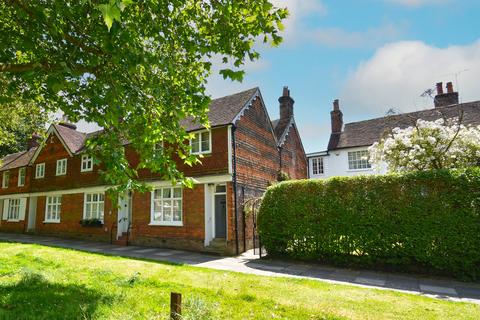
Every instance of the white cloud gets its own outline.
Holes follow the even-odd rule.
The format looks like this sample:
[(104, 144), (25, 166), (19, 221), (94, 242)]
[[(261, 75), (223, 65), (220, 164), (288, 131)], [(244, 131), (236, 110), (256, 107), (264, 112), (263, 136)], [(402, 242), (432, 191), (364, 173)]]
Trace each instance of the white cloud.
[(305, 24), (305, 19), (311, 17), (321, 17), (327, 14), (327, 9), (320, 0), (273, 0), (271, 1), (276, 7), (287, 8), (289, 12), (289, 17), (283, 22), (285, 29), (283, 33), (284, 41), (286, 43), (295, 43), (309, 30)]
[[(461, 101), (480, 100), (480, 95), (478, 91), (477, 78), (480, 71), (480, 40), (464, 46), (452, 46), (444, 48), (440, 48), (428, 45), (420, 41), (405, 41), (392, 43), (379, 48), (371, 59), (362, 63), (348, 77), (341, 94), (342, 109), (345, 110), (344, 114), (373, 114), (381, 116), (390, 108), (395, 108), (404, 112), (433, 107), (433, 101), (429, 98), (421, 98), (420, 94), (426, 89), (435, 87), (435, 83), (451, 81), (454, 83), (454, 89), (459, 91)], [(457, 72), (458, 84), (455, 78)], [(460, 72), (466, 69), (469, 71)]]

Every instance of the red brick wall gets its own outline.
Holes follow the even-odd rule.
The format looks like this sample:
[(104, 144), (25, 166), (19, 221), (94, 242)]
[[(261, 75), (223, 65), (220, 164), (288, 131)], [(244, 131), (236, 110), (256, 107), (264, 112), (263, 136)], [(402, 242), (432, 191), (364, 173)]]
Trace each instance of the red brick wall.
[(281, 170), (287, 173), (291, 179), (306, 179), (308, 174), (308, 164), (306, 156), (302, 146), (301, 139), (298, 130), (294, 124), (289, 130), (284, 143), (281, 148), (280, 152), (281, 156)]
[[(31, 192), (55, 190), (61, 190), (84, 187), (93, 186), (102, 184), (98, 174), (98, 166), (94, 165), (92, 172), (81, 172), (81, 155), (70, 157), (63, 145), (56, 135), (52, 133), (48, 139), (43, 149), (41, 150), (30, 171), (31, 183)], [(56, 176), (56, 161), (67, 157), (67, 175)], [(45, 177), (38, 179), (34, 178), (35, 174), (35, 165), (41, 163), (45, 163)]]
[[(224, 174), (228, 173), (228, 127), (213, 128), (211, 130), (212, 139), (211, 154), (203, 154), (203, 158), (200, 159), (201, 163), (191, 167), (183, 163), (183, 161), (178, 156), (174, 155), (174, 159), (177, 165), (177, 168), (187, 176), (198, 176), (214, 174)], [(139, 164), (139, 157), (132, 147), (127, 146), (126, 151), (126, 155), (129, 162), (134, 168)], [(158, 174), (154, 174), (147, 170), (140, 170), (139, 175), (140, 179), (151, 180), (157, 180), (161, 179)]]
[(24, 193), (28, 192), (30, 183), (31, 173), (31, 167), (26, 167), (25, 185), (21, 187), (18, 186), (18, 176), (20, 168), (11, 169), (6, 171), (9, 171), (9, 187), (7, 188), (1, 188), (3, 179), (3, 171), (0, 172), (0, 195), (13, 194), (20, 193)]
[(261, 101), (258, 97), (245, 112), (238, 122), (235, 134), (236, 150), (237, 189), (238, 227), (239, 235), (240, 251), (244, 250), (244, 244), (246, 244), (245, 249), (251, 248), (252, 230), (253, 229), (252, 220), (245, 216), (243, 209), (243, 203), (247, 200), (253, 197), (258, 197), (262, 195), (267, 187), (276, 179), (279, 168), (279, 155), (274, 135), (272, 131), (269, 117), (262, 105)]
[(77, 193), (75, 194), (66, 194), (62, 195), (62, 201), (60, 219), (60, 223), (45, 223), (46, 196), (40, 196), (37, 201), (36, 222), (35, 232), (42, 234), (50, 234), (60, 236), (85, 237), (90, 237), (99, 240), (109, 240), (112, 224), (116, 225), (116, 209), (113, 209), (111, 202), (107, 196), (105, 196), (104, 211), (104, 227), (82, 227), (79, 221), (83, 219), (84, 197), (84, 193)]

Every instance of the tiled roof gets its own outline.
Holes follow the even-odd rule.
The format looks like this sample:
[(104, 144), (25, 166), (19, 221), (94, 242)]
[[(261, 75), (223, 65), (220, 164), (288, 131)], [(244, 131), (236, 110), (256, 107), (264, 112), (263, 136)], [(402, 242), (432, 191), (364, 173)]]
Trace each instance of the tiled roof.
[(55, 124), (53, 125), (65, 143), (71, 153), (74, 154), (81, 150), (83, 148), (87, 135), (87, 134), (67, 127), (59, 124)]
[[(233, 123), (236, 117), (242, 110), (252, 99), (258, 91), (259, 89), (257, 87), (241, 92), (212, 100), (209, 107), (208, 118), (209, 118), (211, 127), (221, 126)], [(190, 119), (186, 119), (181, 123), (187, 131), (191, 131), (201, 129), (204, 127), (200, 124), (196, 123)]]
[(283, 144), (285, 136), (287, 135), (289, 129), (293, 123), (292, 118), (286, 118), (284, 119), (279, 119), (272, 121), (272, 125), (274, 129), (275, 134), (279, 147)]
[(8, 155), (2, 159), (2, 167), (0, 167), (0, 171), (8, 170), (21, 167), (27, 166), (34, 154), (37, 149), (37, 147), (35, 147), (29, 150), (9, 155)]
[(449, 106), (389, 116), (368, 120), (350, 123), (345, 124), (343, 131), (339, 134), (331, 134), (329, 143), (328, 150), (372, 145), (372, 144), (380, 139), (384, 133), (396, 127), (405, 128), (414, 125), (417, 119), (422, 119), (428, 121), (432, 121), (443, 117), (448, 118), (458, 117), (462, 116), (462, 123), (466, 125), (480, 125), (480, 100), (474, 102), (466, 103)]

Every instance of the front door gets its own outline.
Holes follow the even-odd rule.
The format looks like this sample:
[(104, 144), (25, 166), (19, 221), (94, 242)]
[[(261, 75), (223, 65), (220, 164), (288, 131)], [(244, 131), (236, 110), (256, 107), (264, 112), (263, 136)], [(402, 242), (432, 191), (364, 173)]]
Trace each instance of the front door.
[(37, 201), (37, 197), (30, 197), (29, 202), (29, 206), (28, 223), (28, 227), (27, 231), (34, 231), (35, 229), (36, 219)]
[(118, 219), (118, 223), (117, 228), (118, 226), (117, 237), (118, 237), (127, 232), (129, 227), (130, 198), (129, 193), (129, 192), (125, 192), (125, 194), (120, 195), (119, 198)]
[(226, 228), (227, 230), (226, 221), (227, 208), (226, 199), (226, 194), (225, 185), (218, 185), (214, 196), (215, 224), (215, 238), (226, 238)]

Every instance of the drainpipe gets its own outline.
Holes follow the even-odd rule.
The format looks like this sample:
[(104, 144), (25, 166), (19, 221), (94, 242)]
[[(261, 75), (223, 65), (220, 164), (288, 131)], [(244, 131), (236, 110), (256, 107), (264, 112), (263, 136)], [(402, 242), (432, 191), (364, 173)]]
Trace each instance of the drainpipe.
[(239, 248), (238, 229), (238, 218), (237, 197), (237, 180), (236, 159), (236, 147), (235, 134), (236, 126), (234, 125), (233, 124), (231, 128), (232, 132), (232, 168), (232, 178), (234, 197), (234, 202), (235, 224), (236, 253), (238, 256), (239, 252)]

